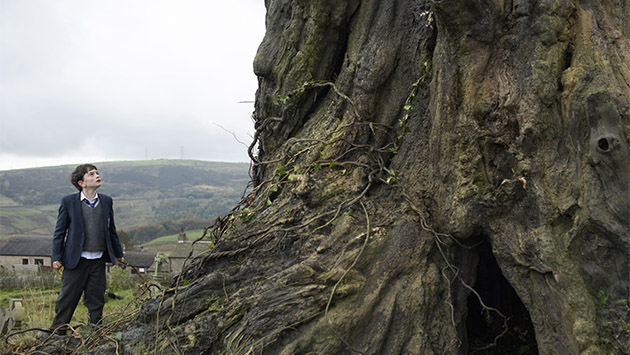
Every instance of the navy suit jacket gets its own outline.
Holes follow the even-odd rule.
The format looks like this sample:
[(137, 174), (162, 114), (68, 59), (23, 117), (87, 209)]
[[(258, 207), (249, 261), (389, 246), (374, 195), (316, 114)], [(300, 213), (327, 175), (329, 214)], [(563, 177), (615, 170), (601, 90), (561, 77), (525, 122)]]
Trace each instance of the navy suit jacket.
[[(80, 259), (85, 238), (85, 231), (81, 204), (80, 193), (78, 193), (62, 197), (52, 243), (52, 262), (61, 261), (64, 267), (70, 269), (74, 269), (77, 265)], [(99, 204), (101, 204), (105, 239), (106, 241), (106, 250), (103, 256), (105, 260), (113, 263), (117, 263), (115, 259), (123, 257), (123, 252), (116, 229), (114, 219), (112, 198), (99, 193)]]

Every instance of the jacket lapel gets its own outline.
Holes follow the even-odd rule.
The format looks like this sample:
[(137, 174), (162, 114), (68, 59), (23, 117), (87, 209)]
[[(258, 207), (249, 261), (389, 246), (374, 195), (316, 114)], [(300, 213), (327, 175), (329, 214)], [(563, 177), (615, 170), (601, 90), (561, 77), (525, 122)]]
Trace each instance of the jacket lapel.
[(77, 219), (79, 227), (80, 227), (79, 235), (82, 235), (85, 229), (82, 210), (80, 193), (77, 193), (74, 198), (73, 205), (74, 210), (73, 217)]
[(107, 241), (108, 236), (109, 224), (110, 215), (109, 217), (109, 207), (107, 204), (106, 199), (101, 197), (103, 195), (99, 195), (99, 203), (101, 206), (102, 221), (103, 221), (104, 234)]

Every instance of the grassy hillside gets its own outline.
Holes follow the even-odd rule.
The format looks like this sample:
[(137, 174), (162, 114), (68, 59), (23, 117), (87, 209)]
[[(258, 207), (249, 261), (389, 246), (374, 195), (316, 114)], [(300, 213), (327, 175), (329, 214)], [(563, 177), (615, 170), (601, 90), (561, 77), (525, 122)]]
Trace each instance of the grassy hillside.
[[(181, 160), (151, 160), (96, 163), (104, 183), (98, 192), (113, 196), (116, 221), (119, 229), (130, 230), (136, 227), (169, 220), (174, 221), (189, 219), (209, 220), (230, 210), (240, 199), (249, 180), (248, 169), (249, 165), (245, 163), (227, 163)], [(62, 197), (78, 191), (69, 183), (69, 177), (75, 165), (0, 171), (0, 237), (15, 235), (52, 235), (59, 202)]]
[[(172, 234), (164, 236), (155, 239), (147, 243), (143, 243), (142, 245), (145, 251), (156, 253), (163, 253), (167, 254), (172, 251), (174, 247), (177, 243), (179, 234)], [(186, 236), (189, 241), (193, 241), (199, 238), (203, 235), (203, 230), (201, 229), (199, 230), (194, 230), (186, 231)]]

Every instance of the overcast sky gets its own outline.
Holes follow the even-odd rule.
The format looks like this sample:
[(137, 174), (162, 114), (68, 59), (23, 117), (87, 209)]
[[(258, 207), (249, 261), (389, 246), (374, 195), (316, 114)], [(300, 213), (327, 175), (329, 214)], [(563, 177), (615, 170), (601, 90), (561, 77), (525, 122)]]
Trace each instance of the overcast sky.
[(254, 104), (239, 101), (253, 101), (258, 82), (252, 70), (254, 55), (264, 35), (265, 0), (220, 1), (216, 0), (0, 0), (0, 170), (40, 166), (121, 160), (166, 159), (195, 159), (217, 161), (249, 161), (246, 150), (229, 132), (234, 132), (240, 141), (249, 144), (254, 131), (251, 119)]

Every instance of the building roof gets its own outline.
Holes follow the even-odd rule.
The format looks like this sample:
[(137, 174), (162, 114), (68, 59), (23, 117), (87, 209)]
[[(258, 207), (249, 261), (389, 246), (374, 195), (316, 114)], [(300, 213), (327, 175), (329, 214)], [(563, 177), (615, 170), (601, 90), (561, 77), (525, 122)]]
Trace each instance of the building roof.
[(127, 251), (124, 253), (125, 263), (132, 265), (137, 268), (149, 268), (153, 263), (157, 253), (153, 253), (141, 251)]
[(50, 257), (52, 252), (52, 237), (44, 236), (16, 236), (8, 239), (5, 243), (0, 246), (0, 255), (11, 256), (35, 256)]

